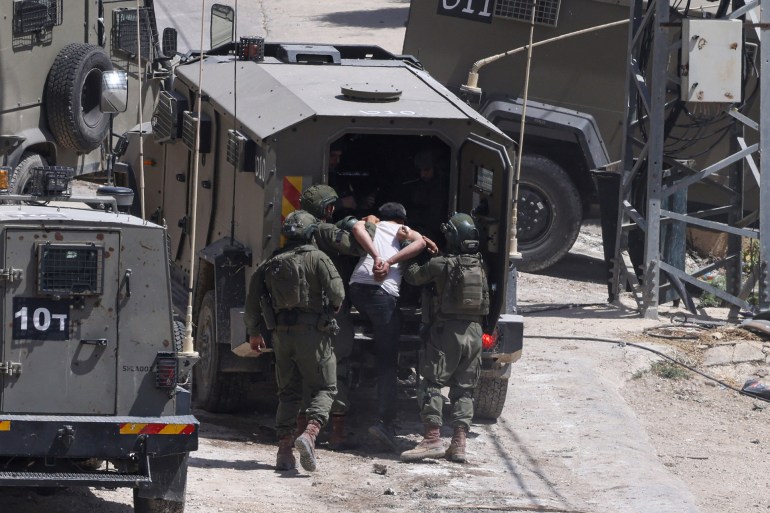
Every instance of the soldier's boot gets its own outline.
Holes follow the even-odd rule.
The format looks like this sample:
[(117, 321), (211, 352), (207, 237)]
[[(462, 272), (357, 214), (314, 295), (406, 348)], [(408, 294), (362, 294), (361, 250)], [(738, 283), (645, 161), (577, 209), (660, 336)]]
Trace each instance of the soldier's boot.
[(419, 461), (426, 458), (438, 459), (444, 457), (446, 452), (443, 446), (440, 436), (440, 426), (425, 423), (425, 432), (423, 440), (413, 449), (401, 453), (401, 460), (405, 462)]
[(308, 424), (308, 420), (304, 412), (299, 412), (296, 418), (296, 429), (294, 433), (294, 440), (300, 437), (305, 430)]
[(296, 460), (293, 453), (293, 445), (294, 437), (291, 435), (284, 435), (279, 440), (278, 452), (276, 459), (276, 470), (282, 471), (296, 469)]
[(462, 463), (466, 463), (466, 444), (467, 428), (461, 425), (455, 427), (451, 442), (446, 452), (446, 459), (453, 462)]
[(336, 451), (345, 449), (347, 445), (345, 414), (333, 414), (331, 417), (332, 432), (329, 441), (329, 448)]
[(296, 440), (294, 444), (300, 455), (300, 464), (305, 470), (313, 472), (317, 469), (317, 463), (315, 451), (315, 441), (322, 425), (316, 420), (309, 420), (305, 431)]

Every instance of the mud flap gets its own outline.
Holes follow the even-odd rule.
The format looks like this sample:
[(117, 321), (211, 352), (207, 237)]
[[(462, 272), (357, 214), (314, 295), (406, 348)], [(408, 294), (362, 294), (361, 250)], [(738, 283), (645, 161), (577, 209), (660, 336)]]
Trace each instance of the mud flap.
[(160, 457), (148, 457), (150, 482), (137, 488), (134, 496), (146, 499), (159, 499), (183, 503), (185, 499), (189, 453), (184, 453)]

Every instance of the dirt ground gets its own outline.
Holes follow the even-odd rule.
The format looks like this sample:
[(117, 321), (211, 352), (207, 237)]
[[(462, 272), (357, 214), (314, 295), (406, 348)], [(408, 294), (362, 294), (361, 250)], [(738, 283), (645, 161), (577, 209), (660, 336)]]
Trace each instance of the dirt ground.
[[(357, 447), (337, 454), (319, 443), (320, 470), (312, 474), (303, 471), (277, 472), (272, 468), (276, 450), (271, 411), (218, 416), (197, 410), (201, 425), (200, 449), (190, 457), (187, 512), (327, 511), (450, 512), (483, 511), (593, 513), (605, 512), (738, 513), (770, 511), (770, 441), (768, 437), (769, 403), (739, 395), (725, 386), (694, 373), (672, 371), (660, 356), (620, 341), (652, 348), (683, 361), (733, 387), (752, 375), (767, 379), (769, 341), (755, 334), (726, 327), (664, 330), (675, 310), (663, 307), (660, 320), (643, 320), (631, 309), (607, 305), (600, 235), (596, 225), (588, 225), (568, 258), (543, 275), (520, 274), (518, 304), (525, 313), (525, 343), (522, 359), (514, 365), (505, 409), (498, 422), (474, 423), (469, 440), (469, 464), (460, 465), (442, 461), (413, 464), (400, 463), (397, 454), (384, 452), (365, 433), (373, 418), (371, 388), (357, 389), (349, 431)], [(130, 490), (82, 489), (63, 490), (53, 495), (41, 495), (30, 489), (0, 490), (4, 510), (16, 513), (101, 511), (115, 513), (132, 512)], [(420, 426), (415, 401), (402, 391), (397, 435), (401, 449), (411, 448), (419, 439)], [(726, 313), (717, 309), (709, 312), (718, 318)], [(673, 335), (689, 338), (660, 338)]]
[[(626, 367), (616, 368), (619, 379), (613, 383), (625, 404), (629, 407), (653, 451), (652, 455), (662, 464), (669, 477), (678, 479), (692, 495), (692, 504), (703, 513), (750, 512), (770, 511), (770, 482), (766, 477), (770, 468), (770, 441), (767, 428), (770, 415), (767, 402), (736, 393), (748, 378), (756, 378), (767, 384), (770, 365), (770, 340), (764, 336), (738, 328), (732, 323), (720, 326), (673, 324), (687, 315), (693, 320), (708, 319), (718, 322), (727, 319), (727, 309), (708, 308), (693, 316), (668, 304), (660, 309), (658, 321), (648, 321), (606, 306), (586, 306), (561, 311), (562, 320), (557, 311), (533, 313), (560, 295), (559, 303), (575, 301), (583, 304), (606, 300), (600, 230), (595, 223), (583, 227), (581, 235), (567, 259), (545, 275), (522, 275), (520, 293), (522, 309), (534, 311), (526, 315), (525, 334), (531, 337), (552, 332), (551, 323), (555, 321), (566, 326), (560, 349), (589, 350), (598, 356), (598, 345), (607, 344), (589, 338), (619, 339), (653, 348), (702, 372), (703, 376), (673, 365), (654, 354), (634, 347), (612, 345), (616, 350), (626, 352)], [(537, 340), (528, 337), (525, 350), (530, 356)], [(623, 298), (623, 304), (634, 306), (627, 298)], [(626, 477), (632, 481), (636, 477), (633, 473)]]

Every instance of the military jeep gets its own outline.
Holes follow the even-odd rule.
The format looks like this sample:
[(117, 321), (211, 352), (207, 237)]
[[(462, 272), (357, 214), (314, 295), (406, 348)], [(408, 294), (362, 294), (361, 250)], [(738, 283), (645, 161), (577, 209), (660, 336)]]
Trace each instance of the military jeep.
[[(205, 52), (193, 52), (174, 67), (171, 79), (159, 96), (151, 123), (126, 133), (127, 147), (116, 169), (126, 173), (129, 183), (138, 183), (140, 172), (145, 184), (145, 209), (152, 221), (169, 226), (175, 306), (184, 313), (188, 291), (193, 290), (192, 314), (197, 320), (196, 344), (202, 360), (195, 370), (195, 399), (202, 408), (213, 411), (232, 411), (253, 406), (253, 398), (266, 397), (274, 378), (273, 358), (252, 352), (246, 343), (243, 314), (247, 283), (257, 264), (281, 245), (281, 220), (299, 206), (299, 194), (312, 184), (329, 183), (347, 200), (358, 200), (347, 212), (341, 208), (338, 215), (370, 213), (386, 201), (399, 201), (415, 214), (412, 182), (418, 177), (417, 156), (429, 149), (438, 168), (438, 182), (431, 195), (443, 221), (454, 211), (474, 212), (482, 234), (481, 250), (489, 267), (491, 306), (485, 325), (487, 334), (477, 408), (479, 416), (496, 418), (502, 412), (511, 365), (521, 354), (522, 320), (510, 308), (515, 298), (509, 248), (512, 189), (512, 141), (413, 62), (375, 46), (271, 43), (257, 37), (227, 40)], [(418, 342), (420, 293), (404, 285), (401, 306), (405, 319), (401, 340), (404, 367), (410, 366)], [(219, 34), (233, 34), (220, 28), (235, 15), (220, 5), (211, 12)], [(372, 334), (364, 319), (357, 318), (356, 339), (366, 341)], [(408, 221), (422, 231), (418, 214)]]
[(69, 181), (75, 170), (56, 166), (32, 169), (28, 195), (9, 195), (7, 189), (11, 168), (0, 168), (0, 280), (4, 294), (0, 314), (3, 324), (0, 346), (0, 486), (61, 487), (79, 486), (134, 487), (135, 512), (183, 512), (188, 454), (197, 448), (198, 421), (191, 415), (189, 381), (194, 356), (181, 353), (184, 327), (172, 318), (166, 233), (164, 228), (119, 211), (118, 199), (130, 198), (132, 192), (110, 187), (109, 195), (72, 196)]

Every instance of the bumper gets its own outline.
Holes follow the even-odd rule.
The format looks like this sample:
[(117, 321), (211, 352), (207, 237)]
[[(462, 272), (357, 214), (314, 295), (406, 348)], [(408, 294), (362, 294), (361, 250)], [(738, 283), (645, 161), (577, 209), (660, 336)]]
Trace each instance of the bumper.
[(505, 314), (500, 316), (497, 324), (498, 336), (495, 346), (482, 352), (482, 376), (490, 377), (509, 378), (511, 370), (510, 365), (520, 359), (523, 347), (523, 318), (519, 315)]
[(199, 424), (193, 415), (161, 417), (108, 417), (29, 415), (0, 415), (0, 458), (7, 457), (61, 459), (126, 459), (140, 455), (162, 456), (186, 453), (197, 449)]

